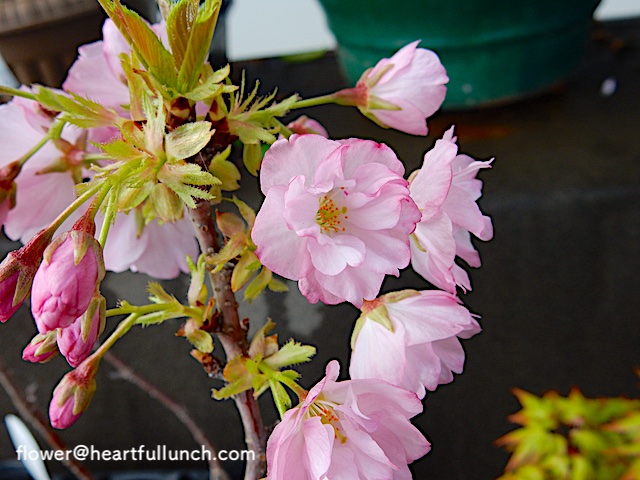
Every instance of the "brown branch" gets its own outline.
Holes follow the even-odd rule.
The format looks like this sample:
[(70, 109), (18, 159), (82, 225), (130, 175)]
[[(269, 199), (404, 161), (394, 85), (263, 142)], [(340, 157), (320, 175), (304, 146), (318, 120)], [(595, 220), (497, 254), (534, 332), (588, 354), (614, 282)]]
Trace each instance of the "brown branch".
[(191, 434), (195, 441), (203, 446), (210, 453), (208, 461), (210, 480), (230, 480), (230, 478), (221, 465), (217, 457), (217, 451), (204, 433), (190, 415), (184, 406), (175, 401), (147, 380), (141, 376), (122, 360), (109, 351), (103, 357), (107, 362), (117, 370), (119, 376), (123, 379), (131, 383), (146, 393), (152, 398), (156, 400), (172, 413), (187, 429)]
[[(209, 273), (216, 303), (216, 307), (222, 318), (222, 325), (217, 335), (227, 357), (227, 361), (239, 355), (246, 355), (248, 347), (246, 327), (240, 321), (238, 313), (238, 305), (230, 284), (231, 268), (228, 264), (219, 272), (213, 273), (209, 268)], [(254, 459), (248, 459), (245, 474), (245, 480), (257, 480), (265, 474), (266, 466), (266, 442), (267, 436), (258, 403), (253, 394), (253, 389), (232, 397), (241, 417), (245, 433), (245, 440), (247, 448), (254, 453)], [(189, 214), (202, 252), (209, 255), (218, 251), (220, 247), (209, 202), (202, 200), (196, 200), (196, 209), (189, 209)]]
[[(20, 415), (40, 436), (47, 444), (51, 448), (55, 450), (68, 451), (69, 449), (60, 437), (49, 425), (45, 418), (36, 406), (27, 400), (25, 396), (17, 386), (15, 381), (9, 373), (2, 358), (0, 358), (0, 383)], [(92, 480), (94, 478), (86, 468), (71, 455), (64, 455), (61, 463), (77, 478), (83, 480)]]

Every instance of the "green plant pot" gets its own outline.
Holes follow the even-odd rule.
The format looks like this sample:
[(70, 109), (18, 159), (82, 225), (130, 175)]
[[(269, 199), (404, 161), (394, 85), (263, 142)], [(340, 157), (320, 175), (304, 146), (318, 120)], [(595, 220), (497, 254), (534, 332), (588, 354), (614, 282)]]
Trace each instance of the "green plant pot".
[(338, 58), (349, 82), (354, 84), (364, 70), (372, 66), (381, 58), (388, 57), (407, 43), (421, 39), (420, 46), (434, 50), (440, 57), (450, 77), (444, 108), (467, 108), (510, 101), (540, 92), (561, 81), (572, 73), (582, 58), (589, 33), (593, 12), (600, 0), (444, 0), (324, 0), (320, 0), (325, 10), (330, 27), (338, 42)]

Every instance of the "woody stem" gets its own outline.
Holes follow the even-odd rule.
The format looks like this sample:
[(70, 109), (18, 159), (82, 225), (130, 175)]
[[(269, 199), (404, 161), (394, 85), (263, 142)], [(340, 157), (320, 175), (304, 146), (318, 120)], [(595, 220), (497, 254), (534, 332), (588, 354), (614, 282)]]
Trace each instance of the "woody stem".
[[(209, 268), (209, 273), (217, 309), (223, 322), (217, 336), (225, 352), (228, 361), (239, 355), (247, 355), (248, 344), (247, 337), (247, 327), (240, 322), (238, 311), (238, 305), (230, 284), (232, 269), (228, 264), (220, 272), (212, 272)], [(258, 480), (264, 476), (266, 464), (266, 432), (257, 400), (253, 397), (253, 389), (232, 397), (241, 417), (245, 433), (245, 441), (248, 449), (254, 454), (248, 459), (245, 472), (245, 480)], [(210, 205), (208, 201), (196, 199), (196, 209), (189, 209), (189, 213), (201, 251), (207, 255), (215, 254), (220, 248)]]

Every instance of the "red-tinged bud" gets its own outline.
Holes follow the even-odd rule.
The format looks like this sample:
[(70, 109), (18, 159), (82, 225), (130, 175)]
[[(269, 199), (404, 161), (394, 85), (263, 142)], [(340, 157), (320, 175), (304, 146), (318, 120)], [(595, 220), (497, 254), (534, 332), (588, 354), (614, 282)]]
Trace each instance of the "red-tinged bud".
[(50, 422), (53, 427), (59, 429), (64, 429), (70, 427), (81, 415), (88, 407), (95, 392), (96, 388), (95, 376), (97, 372), (99, 364), (99, 360), (83, 362), (78, 368), (66, 374), (55, 389), (49, 409)]
[(24, 348), (22, 356), (23, 360), (35, 363), (44, 363), (49, 361), (59, 352), (56, 340), (56, 331), (47, 333), (46, 335), (39, 334), (35, 335), (29, 344)]
[(0, 265), (0, 322), (4, 323), (18, 310), (30, 292), (33, 279), (42, 260), (43, 254), (51, 240), (51, 231), (43, 230), (34, 236), (28, 244), (17, 250), (10, 252)]
[(66, 232), (56, 237), (46, 250), (43, 261), (34, 278), (31, 305), (31, 309), (39, 331), (43, 333), (60, 328), (68, 327), (86, 312), (97, 288), (105, 274), (103, 255), (101, 246), (93, 236), (95, 225), (84, 217), (76, 223), (70, 232)]
[(289, 129), (294, 133), (301, 134), (317, 134), (329, 139), (329, 135), (325, 128), (317, 121), (308, 117), (304, 115), (299, 117), (294, 121), (288, 124), (287, 127)]

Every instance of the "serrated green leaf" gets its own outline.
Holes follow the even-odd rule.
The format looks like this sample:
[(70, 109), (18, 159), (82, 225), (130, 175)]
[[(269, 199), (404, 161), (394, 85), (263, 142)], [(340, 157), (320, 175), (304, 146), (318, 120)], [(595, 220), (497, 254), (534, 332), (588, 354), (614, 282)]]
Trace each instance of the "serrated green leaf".
[(274, 354), (265, 359), (263, 362), (273, 369), (280, 370), (281, 368), (298, 364), (309, 362), (316, 352), (316, 348), (309, 345), (304, 345), (294, 341), (295, 340), (291, 340), (285, 344)]
[(177, 83), (177, 71), (172, 54), (163, 46), (161, 41), (142, 18), (135, 12), (122, 5), (119, 0), (98, 0), (141, 62), (144, 68), (163, 85), (175, 88)]
[(36, 100), (47, 108), (54, 111), (62, 112), (61, 119), (67, 122), (82, 128), (92, 128), (110, 126), (116, 126), (122, 123), (122, 119), (115, 110), (105, 107), (98, 103), (92, 100), (73, 93), (60, 93), (45, 87), (39, 86), (34, 89)]
[(183, 317), (185, 316), (181, 310), (164, 310), (162, 311), (154, 312), (150, 313), (140, 316), (136, 322), (137, 325), (145, 326), (156, 325), (162, 323), (167, 320)]
[(256, 255), (252, 252), (245, 250), (242, 254), (232, 273), (231, 282), (231, 287), (233, 292), (236, 292), (242, 288), (251, 278), (260, 267), (261, 264)]
[(245, 143), (243, 147), (243, 162), (248, 171), (253, 175), (257, 176), (262, 160), (263, 156), (261, 147), (259, 143)]
[(212, 39), (221, 5), (221, 0), (205, 0), (205, 2), (200, 8), (192, 28), (190, 29), (188, 41), (185, 53), (178, 74), (178, 83), (181, 92), (189, 92), (196, 86), (198, 81), (200, 72), (209, 54), (209, 49)]
[(272, 278), (270, 282), (268, 284), (268, 288), (269, 290), (274, 292), (279, 293), (287, 292), (289, 289), (287, 285), (283, 282), (275, 278)]
[(593, 468), (590, 462), (582, 455), (575, 454), (570, 457), (571, 465), (571, 480), (597, 480), (594, 475)]
[(165, 137), (165, 150), (168, 158), (182, 160), (194, 156), (204, 148), (210, 140), (213, 133), (210, 122), (202, 121), (188, 123), (182, 125), (170, 132)]
[(230, 238), (219, 252), (211, 256), (209, 256), (207, 260), (209, 264), (217, 266), (214, 271), (218, 270), (228, 262), (241, 254), (246, 247), (245, 235), (241, 233)]
[(148, 282), (147, 291), (149, 294), (149, 299), (153, 302), (158, 304), (167, 303), (172, 303), (177, 302), (176, 298), (172, 295), (165, 291), (163, 287), (157, 282)]
[(189, 341), (195, 348), (201, 352), (206, 353), (210, 353), (213, 351), (214, 347), (212, 336), (208, 333), (199, 329), (189, 332), (186, 336)]
[(237, 214), (230, 212), (226, 212), (216, 211), (216, 223), (222, 234), (227, 238), (233, 237), (235, 235), (245, 232), (246, 226), (243, 220)]
[(175, 58), (177, 69), (181, 67), (188, 44), (193, 24), (198, 12), (199, 0), (181, 0), (172, 4), (171, 9), (166, 22), (167, 26), (167, 34), (170, 47)]
[(272, 279), (272, 272), (264, 267), (260, 272), (249, 284), (246, 288), (244, 294), (244, 299), (249, 302), (250, 302), (259, 296), (264, 290)]
[(229, 398), (233, 396), (251, 389), (252, 387), (252, 383), (250, 379), (240, 378), (235, 381), (230, 383), (222, 388), (218, 390), (213, 389), (213, 398), (217, 400), (221, 400)]
[(290, 408), (292, 403), (291, 399), (285, 389), (281, 383), (270, 378), (269, 383), (273, 397), (275, 403), (281, 418), (283, 417), (286, 411)]
[(240, 188), (239, 182), (241, 178), (241, 173), (234, 163), (226, 159), (231, 150), (231, 146), (228, 146), (223, 153), (224, 155), (220, 154), (215, 156), (210, 163), (209, 170), (213, 175), (221, 181), (221, 189), (225, 191), (234, 191)]
[(250, 206), (243, 201), (239, 199), (235, 195), (229, 200), (235, 204), (244, 220), (246, 221), (250, 229), (252, 228), (255, 221), (256, 213)]

